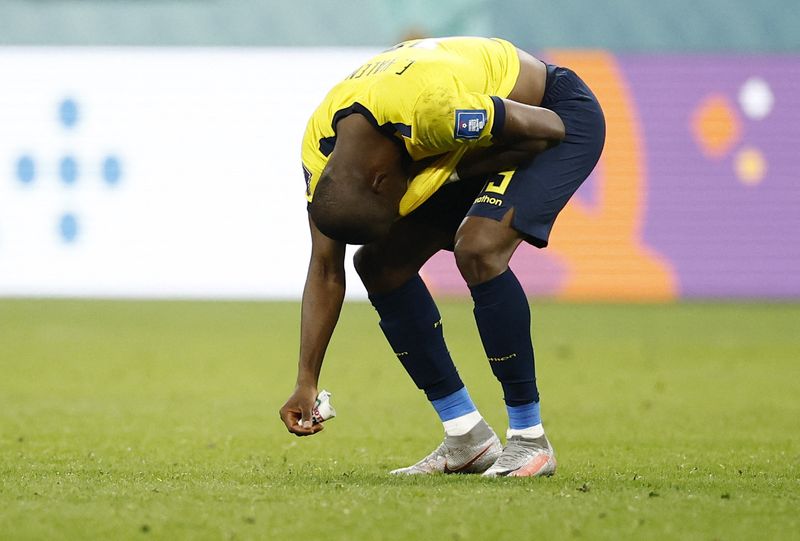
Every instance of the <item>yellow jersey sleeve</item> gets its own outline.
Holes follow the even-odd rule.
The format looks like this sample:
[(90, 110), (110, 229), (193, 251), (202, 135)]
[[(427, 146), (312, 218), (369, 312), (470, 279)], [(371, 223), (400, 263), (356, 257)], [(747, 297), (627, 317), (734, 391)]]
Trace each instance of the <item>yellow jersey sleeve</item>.
[(505, 119), (505, 106), (499, 97), (468, 91), (456, 80), (445, 87), (437, 86), (425, 89), (418, 99), (413, 109), (412, 132), (406, 147), (413, 159), (420, 159), (428, 156), (441, 155), (433, 164), (422, 171), (409, 182), (407, 191), (400, 203), (399, 215), (406, 216), (418, 207), (446, 182), (463, 156), (471, 149), (491, 146), (493, 135), (501, 132)]
[(305, 193), (307, 201), (311, 203), (316, 185), (327, 163), (327, 157), (322, 154), (319, 149), (319, 129), (315, 127), (313, 117), (307, 127), (302, 141), (301, 150), (301, 159), (302, 167), (305, 183)]
[(438, 85), (426, 88), (420, 94), (413, 108), (411, 137), (406, 146), (413, 160), (465, 148), (489, 147), (492, 143), (492, 135), (500, 131), (505, 117), (504, 107), (500, 98), (466, 90), (460, 82), (454, 79), (446, 85)]

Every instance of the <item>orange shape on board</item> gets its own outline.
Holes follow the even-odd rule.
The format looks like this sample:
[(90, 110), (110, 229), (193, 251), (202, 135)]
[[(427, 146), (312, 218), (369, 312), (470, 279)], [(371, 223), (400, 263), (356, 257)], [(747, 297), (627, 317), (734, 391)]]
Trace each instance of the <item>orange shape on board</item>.
[(715, 158), (722, 157), (739, 139), (741, 131), (741, 123), (734, 108), (730, 105), (726, 97), (722, 95), (710, 95), (701, 103), (692, 115), (691, 128), (696, 141), (705, 155)]
[(677, 293), (677, 277), (668, 261), (655, 250), (647, 246), (641, 236), (646, 208), (647, 184), (643, 138), (633, 99), (613, 55), (600, 51), (555, 51), (548, 56), (552, 61), (575, 70), (594, 91), (605, 113), (607, 128), (605, 148), (595, 173), (598, 189), (596, 203), (589, 205), (574, 197), (562, 212), (554, 228), (549, 249), (564, 263), (567, 278), (559, 293), (562, 297), (571, 299), (666, 300), (675, 298)]

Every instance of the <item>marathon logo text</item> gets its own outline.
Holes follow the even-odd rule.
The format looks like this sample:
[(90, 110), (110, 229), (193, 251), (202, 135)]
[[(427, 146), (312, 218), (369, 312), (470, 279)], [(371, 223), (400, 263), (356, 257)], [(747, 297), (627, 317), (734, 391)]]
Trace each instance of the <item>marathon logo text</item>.
[(498, 206), (503, 206), (503, 201), (501, 199), (484, 194), (474, 200), (473, 204), (479, 204), (483, 203)]
[(455, 139), (474, 139), (479, 137), (486, 124), (486, 110), (456, 110)]

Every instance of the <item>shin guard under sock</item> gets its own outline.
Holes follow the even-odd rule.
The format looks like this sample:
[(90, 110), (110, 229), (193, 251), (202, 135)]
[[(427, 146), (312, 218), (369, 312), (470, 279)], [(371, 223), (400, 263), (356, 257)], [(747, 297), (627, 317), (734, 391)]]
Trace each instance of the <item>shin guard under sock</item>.
[(504, 273), (486, 282), (470, 287), (474, 303), (474, 315), (482, 342), (493, 372), (502, 385), (507, 406), (519, 406), (540, 401), (535, 376), (534, 355), (530, 331), (531, 319), (529, 305), (523, 289), (511, 270), (507, 269)]
[(428, 399), (432, 401), (448, 396), (464, 387), (445, 344), (440, 314), (427, 288), (418, 274), (399, 288), (384, 294), (370, 295), (370, 300), (380, 316), (380, 326), (398, 358), (416, 385), (426, 393)]

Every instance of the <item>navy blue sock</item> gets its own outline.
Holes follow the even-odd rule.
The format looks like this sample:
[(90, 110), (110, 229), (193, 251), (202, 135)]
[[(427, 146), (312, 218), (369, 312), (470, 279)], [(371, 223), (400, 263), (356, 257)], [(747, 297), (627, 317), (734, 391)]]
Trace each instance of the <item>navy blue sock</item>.
[(529, 305), (523, 289), (511, 270), (507, 269), (504, 273), (486, 282), (470, 287), (474, 303), (474, 315), (482, 342), (493, 372), (502, 385), (506, 405), (514, 407), (540, 401), (535, 376), (534, 355), (530, 331), (531, 319)]
[(441, 316), (426, 286), (418, 274), (410, 280), (395, 290), (384, 294), (370, 295), (370, 300), (380, 316), (380, 326), (398, 358), (419, 389), (423, 390), (431, 401), (448, 396), (464, 387), (445, 344), (442, 329)]

